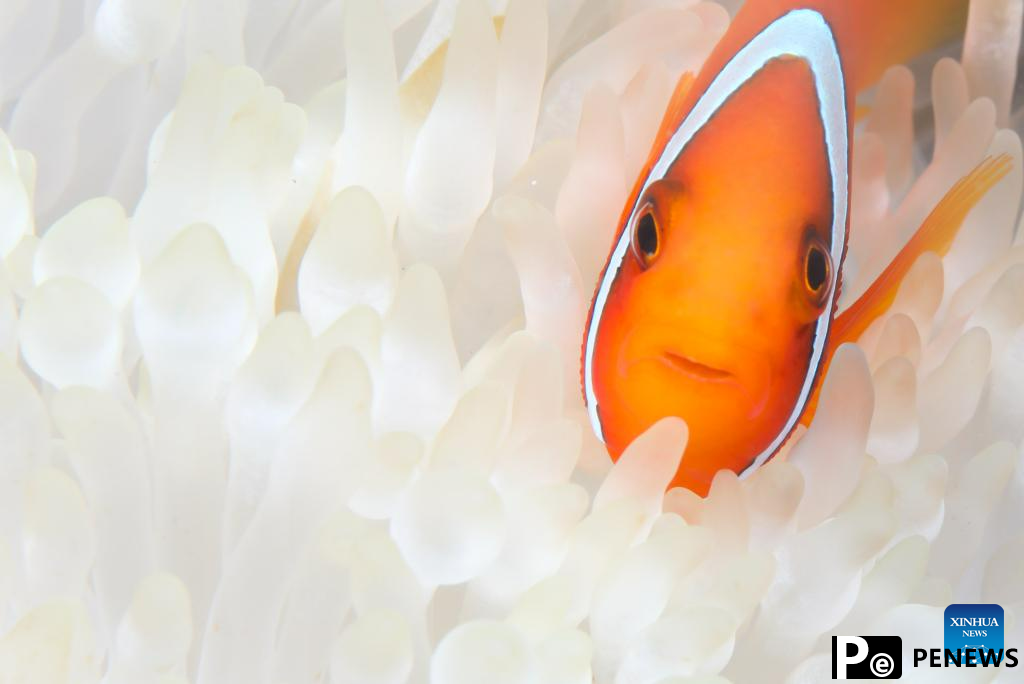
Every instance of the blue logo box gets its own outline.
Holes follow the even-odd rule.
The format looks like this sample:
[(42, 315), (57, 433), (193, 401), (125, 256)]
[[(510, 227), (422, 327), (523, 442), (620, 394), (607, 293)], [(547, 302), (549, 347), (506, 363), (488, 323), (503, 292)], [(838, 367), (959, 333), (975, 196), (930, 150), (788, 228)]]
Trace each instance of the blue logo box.
[[(955, 657), (958, 649), (962, 652), (963, 664), (967, 665), (966, 649), (1001, 651), (1004, 647), (1004, 612), (1002, 606), (995, 604), (952, 604), (946, 608), (944, 616), (944, 648)], [(977, 664), (979, 658), (976, 652), (971, 660)]]

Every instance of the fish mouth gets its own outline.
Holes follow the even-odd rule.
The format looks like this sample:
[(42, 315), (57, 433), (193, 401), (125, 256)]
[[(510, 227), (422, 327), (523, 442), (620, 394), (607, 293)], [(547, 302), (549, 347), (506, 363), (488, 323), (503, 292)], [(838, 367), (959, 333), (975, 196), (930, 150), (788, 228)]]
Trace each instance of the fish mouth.
[(672, 367), (699, 380), (714, 382), (724, 382), (733, 380), (735, 376), (731, 372), (705, 364), (685, 355), (670, 351), (665, 351), (662, 356)]

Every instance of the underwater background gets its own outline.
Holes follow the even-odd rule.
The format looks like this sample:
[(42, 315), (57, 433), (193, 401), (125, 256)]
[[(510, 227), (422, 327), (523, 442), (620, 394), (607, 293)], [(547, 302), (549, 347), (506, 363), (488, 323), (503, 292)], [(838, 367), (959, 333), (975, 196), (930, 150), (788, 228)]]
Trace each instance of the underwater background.
[[(887, 314), (833, 359), (814, 423), (748, 479), (721, 471), (706, 498), (668, 486), (686, 441), (684, 421), (666, 418), (635, 441), (614, 465), (591, 430), (579, 388), (580, 347), (588, 305), (623, 208), (679, 76), (698, 69), (741, 2), (666, 0), (4, 0), (0, 19), (0, 682), (488, 684), (799, 684), (831, 680), (830, 634), (901, 635), (905, 650), (942, 647), (943, 609), (950, 603), (999, 603), (1006, 611), (1006, 646), (1024, 642), (1024, 238), (1021, 229), (1023, 99), (1017, 76), (1024, 1), (973, 0), (965, 39), (942, 53), (890, 70), (863, 99), (853, 144), (851, 239), (840, 306), (848, 305), (891, 260), (953, 183), (989, 155), (1010, 154), (1014, 169), (972, 211), (948, 256), (919, 258)], [(1024, 682), (1024, 668), (920, 669), (904, 667), (904, 681)]]

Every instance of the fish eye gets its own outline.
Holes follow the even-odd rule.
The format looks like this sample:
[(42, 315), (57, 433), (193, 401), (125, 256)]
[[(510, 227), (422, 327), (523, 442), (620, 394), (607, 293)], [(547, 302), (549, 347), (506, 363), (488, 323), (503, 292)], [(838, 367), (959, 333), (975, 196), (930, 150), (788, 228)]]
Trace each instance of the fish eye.
[(832, 260), (829, 252), (819, 238), (813, 236), (808, 244), (804, 262), (805, 268), (805, 286), (815, 303), (819, 305), (823, 304), (831, 290), (832, 272)]
[(652, 207), (648, 205), (643, 208), (637, 216), (634, 222), (632, 237), (632, 246), (634, 254), (642, 267), (646, 268), (657, 258), (660, 248), (660, 229)]

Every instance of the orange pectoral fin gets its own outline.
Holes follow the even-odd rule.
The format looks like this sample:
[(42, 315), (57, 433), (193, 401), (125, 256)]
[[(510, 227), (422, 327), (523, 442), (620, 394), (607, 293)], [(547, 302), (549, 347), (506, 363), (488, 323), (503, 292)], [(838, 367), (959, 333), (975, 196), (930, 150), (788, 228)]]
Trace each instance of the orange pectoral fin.
[(867, 119), (873, 109), (869, 106), (861, 103), (857, 103), (854, 110), (853, 118), (855, 123), (860, 123)]
[(688, 110), (688, 101), (695, 78), (694, 72), (685, 72), (680, 77), (671, 97), (658, 134), (658, 143), (663, 144), (675, 132)]
[[(890, 308), (896, 297), (900, 284), (920, 255), (930, 251), (944, 257), (949, 250), (959, 229), (970, 212), (987, 192), (1006, 176), (1012, 168), (1012, 158), (1005, 154), (987, 158), (970, 173), (955, 184), (932, 211), (914, 235), (872, 285), (847, 309), (838, 316), (833, 325), (820, 377), (824, 377), (833, 352), (843, 343), (856, 341), (870, 325)], [(817, 404), (820, 381), (800, 422), (809, 423)]]
[(1008, 174), (1012, 166), (1012, 158), (1007, 155), (987, 158), (970, 173), (955, 184), (932, 211), (914, 235), (883, 272), (858, 300), (837, 317), (833, 326), (831, 348), (835, 349), (843, 343), (857, 340), (870, 324), (889, 309), (895, 299), (900, 284), (920, 255), (929, 251), (945, 257), (957, 233), (967, 216), (985, 194)]

